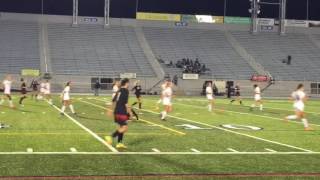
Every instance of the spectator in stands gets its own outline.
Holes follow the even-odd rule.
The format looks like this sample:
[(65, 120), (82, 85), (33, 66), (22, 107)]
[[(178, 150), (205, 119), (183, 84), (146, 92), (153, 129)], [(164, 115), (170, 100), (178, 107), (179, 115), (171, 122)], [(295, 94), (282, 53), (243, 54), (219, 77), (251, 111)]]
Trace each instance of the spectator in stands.
[(100, 85), (99, 80), (97, 80), (94, 86), (94, 96), (99, 96), (99, 91), (101, 87), (101, 83)]

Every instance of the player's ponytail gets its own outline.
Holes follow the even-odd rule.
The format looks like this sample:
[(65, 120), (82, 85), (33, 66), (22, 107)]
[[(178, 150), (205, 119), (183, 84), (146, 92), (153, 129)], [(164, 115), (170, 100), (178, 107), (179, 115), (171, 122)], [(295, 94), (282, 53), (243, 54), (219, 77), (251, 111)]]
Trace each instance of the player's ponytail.
[(304, 87), (304, 85), (302, 84), (298, 84), (297, 89), (298, 90)]

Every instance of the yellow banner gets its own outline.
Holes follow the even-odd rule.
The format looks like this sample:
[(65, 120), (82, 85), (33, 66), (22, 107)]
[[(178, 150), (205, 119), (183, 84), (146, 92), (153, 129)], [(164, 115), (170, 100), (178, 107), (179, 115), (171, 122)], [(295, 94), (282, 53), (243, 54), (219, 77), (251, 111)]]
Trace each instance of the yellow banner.
[(21, 75), (24, 76), (31, 76), (36, 77), (40, 75), (40, 71), (39, 70), (31, 69), (22, 69), (21, 71)]
[(212, 17), (213, 19), (213, 23), (223, 24), (224, 22), (224, 17), (222, 16), (214, 16)]
[(136, 15), (136, 19), (143, 20), (152, 20), (169, 21), (181, 21), (181, 15), (177, 14), (171, 14), (155, 13), (150, 13), (138, 12)]

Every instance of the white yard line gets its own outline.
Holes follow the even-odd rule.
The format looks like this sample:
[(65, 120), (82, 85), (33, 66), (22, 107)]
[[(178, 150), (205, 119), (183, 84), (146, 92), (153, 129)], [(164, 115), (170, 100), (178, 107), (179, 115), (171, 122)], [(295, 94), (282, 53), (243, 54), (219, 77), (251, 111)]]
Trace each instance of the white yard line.
[(269, 148), (265, 148), (266, 151), (273, 152), (278, 152), (274, 150)]
[(240, 152), (236, 150), (231, 148), (227, 148), (228, 151), (235, 152)]
[[(169, 117), (185, 121), (193, 123), (198, 124), (209, 127), (217, 129), (231, 133), (239, 135), (248, 137), (254, 139), (266, 142), (283, 146), (299, 150), (307, 152), (313, 152), (310, 150), (306, 149), (290, 145), (287, 144), (274, 141), (262, 138), (247, 134), (234, 131), (220, 127), (204, 123), (188, 119), (184, 118), (176, 117), (177, 116), (168, 115), (168, 117)], [(142, 109), (142, 111), (148, 112), (150, 113), (157, 114), (159, 114), (153, 111)]]
[[(73, 118), (69, 115), (65, 113), (65, 116), (68, 118), (74, 123), (87, 132), (100, 142), (107, 147), (113, 152), (119, 152), (116, 149), (107, 143), (102, 138), (82, 124)], [(56, 106), (54, 105), (51, 106), (55, 108), (55, 109), (61, 113), (63, 112)]]
[[(222, 109), (218, 109), (219, 110), (223, 110), (223, 111), (232, 113), (236, 114), (249, 115), (259, 117), (271, 119), (275, 120), (279, 120), (283, 121), (283, 119), (279, 118), (272, 117), (268, 116), (260, 115), (249, 113), (247, 113), (235, 111), (226, 110)], [(186, 106), (188, 106), (201, 109), (206, 109), (206, 107), (204, 107), (196, 105), (192, 105), (180, 103), (174, 103), (176, 104)], [(302, 122), (294, 121), (288, 121), (289, 123), (302, 124)], [(320, 124), (315, 124), (309, 123), (309, 125), (318, 126), (320, 126)], [(214, 108), (216, 109), (218, 108)]]
[(155, 152), (149, 151), (151, 152), (31, 152), (33, 153), (25, 152), (0, 152), (0, 155), (320, 155), (320, 152)]

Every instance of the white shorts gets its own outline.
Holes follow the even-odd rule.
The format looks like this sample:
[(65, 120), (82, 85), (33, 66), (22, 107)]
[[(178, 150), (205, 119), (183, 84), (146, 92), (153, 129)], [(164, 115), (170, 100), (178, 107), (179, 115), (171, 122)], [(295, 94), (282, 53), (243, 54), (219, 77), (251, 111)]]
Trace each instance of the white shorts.
[(163, 105), (167, 106), (171, 106), (172, 105), (171, 100), (170, 98), (164, 98), (162, 99)]
[(4, 92), (5, 95), (10, 95), (11, 94), (11, 90), (9, 89), (5, 89)]
[(40, 91), (40, 93), (45, 93), (45, 89), (41, 88)]
[(47, 95), (51, 94), (51, 92), (49, 91), (45, 91), (44, 94)]
[(304, 107), (305, 107), (304, 103), (294, 103), (294, 106), (293, 106), (296, 112), (297, 111), (303, 112), (304, 111)]
[(70, 96), (65, 96), (64, 95), (63, 100), (66, 101), (70, 100)]
[(255, 102), (256, 101), (260, 101), (262, 99), (260, 94), (256, 94), (254, 97)]
[(209, 94), (207, 95), (206, 95), (208, 100), (213, 100), (213, 98), (214, 100), (213, 95)]

